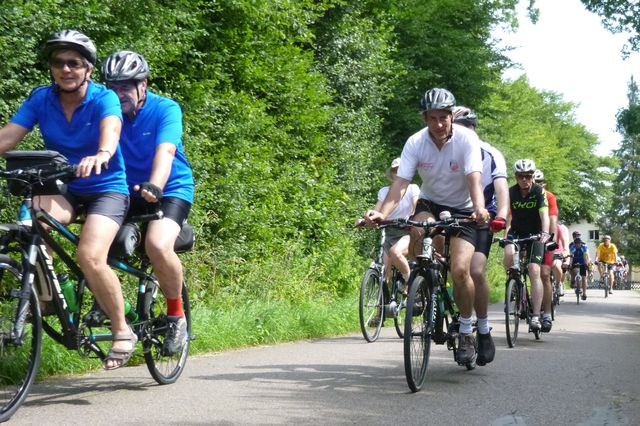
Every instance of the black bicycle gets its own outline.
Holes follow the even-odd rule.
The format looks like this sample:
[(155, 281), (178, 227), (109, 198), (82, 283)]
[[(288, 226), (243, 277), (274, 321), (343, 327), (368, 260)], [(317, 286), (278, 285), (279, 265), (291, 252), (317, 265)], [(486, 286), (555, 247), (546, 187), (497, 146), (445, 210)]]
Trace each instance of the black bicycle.
[[(0, 171), (0, 177), (6, 180), (11, 195), (22, 197), (17, 224), (0, 224), (0, 422), (8, 420), (25, 400), (39, 368), (43, 331), (55, 341), (83, 356), (104, 360), (109, 349), (100, 345), (112, 340), (109, 321), (92, 311), (94, 301), (82, 272), (72, 256), (80, 238), (68, 227), (63, 225), (46, 212), (33, 206), (33, 196), (60, 193), (65, 181), (74, 179), (75, 167), (67, 163), (66, 158), (53, 151), (13, 151), (5, 154), (7, 169)], [(160, 384), (168, 384), (176, 381), (184, 369), (188, 354), (189, 340), (177, 354), (169, 355), (163, 352), (163, 343), (168, 327), (165, 311), (166, 301), (152, 272), (148, 258), (140, 251), (124, 260), (114, 256), (109, 256), (109, 264), (137, 282), (137, 294), (135, 306), (128, 315), (129, 322), (141, 345), (146, 364), (153, 378)], [(183, 281), (182, 291), (183, 307), (188, 326), (188, 334), (192, 340), (190, 309), (187, 287)], [(63, 291), (57, 271), (65, 270), (74, 279), (73, 291)], [(191, 236), (181, 250), (189, 250), (193, 244), (192, 229), (186, 226), (182, 229)], [(144, 222), (161, 216), (161, 212), (150, 216), (135, 218)], [(55, 257), (50, 256), (45, 244), (55, 253)], [(47, 225), (52, 232), (47, 232), (42, 224)]]
[(395, 328), (399, 337), (403, 338), (404, 333), (403, 312), (406, 306), (405, 295), (405, 284), (401, 274), (396, 268), (392, 266), (390, 291), (385, 279), (385, 266), (383, 261), (386, 232), (386, 227), (404, 227), (405, 225), (395, 220), (388, 220), (378, 224), (381, 234), (376, 257), (371, 263), (364, 274), (360, 289), (359, 308), (359, 314), (360, 326), (363, 336), (367, 342), (373, 342), (377, 340), (380, 334), (381, 328), (386, 318), (393, 318)]
[[(537, 234), (529, 237), (517, 239), (499, 238), (493, 240), (498, 243), (503, 249), (508, 245), (513, 245), (515, 249), (513, 257), (512, 264), (507, 271), (507, 278), (505, 288), (505, 302), (504, 306), (506, 335), (508, 346), (512, 349), (516, 344), (518, 336), (520, 319), (525, 320), (529, 325), (533, 314), (532, 303), (527, 283), (528, 271), (528, 260), (525, 255), (525, 243), (536, 241), (540, 239), (541, 235)], [(545, 250), (550, 251), (558, 247), (556, 243), (553, 242), (545, 244)], [(533, 332), (536, 340), (540, 340), (540, 329), (533, 329), (529, 328), (529, 332)]]
[[(407, 220), (407, 225), (424, 228), (425, 232), (421, 254), (416, 257), (416, 264), (411, 273), (405, 318), (404, 361), (406, 380), (413, 393), (421, 389), (425, 381), (430, 356), (431, 340), (437, 344), (446, 344), (448, 349), (452, 351), (456, 362), (470, 370), (476, 367), (475, 361), (462, 363), (458, 360), (457, 343), (459, 332), (459, 313), (454, 301), (451, 289), (446, 282), (450, 264), (449, 252), (451, 235), (464, 223), (469, 222), (468, 218), (447, 217), (444, 211), (440, 220), (423, 222)], [(444, 238), (444, 250), (438, 254), (433, 244), (433, 237), (441, 234)]]
[[(552, 270), (550, 277), (551, 284), (552, 290), (552, 297), (551, 312), (552, 320), (555, 320), (555, 316), (557, 308), (560, 304), (560, 300), (562, 292), (559, 290), (564, 286), (564, 282), (562, 280), (559, 284), (556, 280)], [(553, 260), (559, 260), (563, 261), (572, 257), (570, 255), (564, 256), (560, 254), (553, 254)], [(568, 272), (569, 266), (562, 263), (562, 276), (564, 277)]]

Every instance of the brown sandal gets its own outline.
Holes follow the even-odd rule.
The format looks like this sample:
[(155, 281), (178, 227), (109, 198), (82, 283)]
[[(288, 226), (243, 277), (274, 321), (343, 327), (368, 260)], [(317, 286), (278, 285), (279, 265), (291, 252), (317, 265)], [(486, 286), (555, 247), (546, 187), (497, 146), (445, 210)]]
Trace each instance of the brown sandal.
[[(136, 334), (130, 329), (130, 334), (117, 334), (112, 337), (112, 341), (131, 341), (131, 349), (128, 350), (111, 348), (108, 353), (106, 358), (103, 361), (103, 368), (106, 370), (114, 370), (123, 367), (128, 362), (132, 355), (135, 349), (138, 339)], [(111, 367), (107, 367), (107, 361), (120, 361), (120, 363), (115, 365)]]

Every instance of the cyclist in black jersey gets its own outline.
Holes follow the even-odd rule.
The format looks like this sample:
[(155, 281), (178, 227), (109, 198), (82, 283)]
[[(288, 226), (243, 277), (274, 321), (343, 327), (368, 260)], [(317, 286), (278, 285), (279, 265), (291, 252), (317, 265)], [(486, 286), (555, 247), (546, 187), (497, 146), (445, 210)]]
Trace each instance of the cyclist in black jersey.
[[(548, 204), (544, 189), (533, 182), (533, 176), (536, 169), (535, 163), (528, 159), (522, 159), (515, 162), (514, 167), (517, 184), (509, 188), (510, 208), (506, 229), (508, 238), (524, 238), (537, 234), (542, 234), (542, 239), (527, 244), (526, 249), (528, 260), (528, 273), (530, 278), (533, 309), (533, 316), (530, 323), (531, 330), (541, 330), (540, 315), (543, 293), (543, 286), (540, 274), (540, 266), (544, 260), (544, 245), (549, 238), (549, 223)], [(505, 248), (504, 259), (505, 270), (512, 264), (514, 252), (513, 245), (507, 245)]]

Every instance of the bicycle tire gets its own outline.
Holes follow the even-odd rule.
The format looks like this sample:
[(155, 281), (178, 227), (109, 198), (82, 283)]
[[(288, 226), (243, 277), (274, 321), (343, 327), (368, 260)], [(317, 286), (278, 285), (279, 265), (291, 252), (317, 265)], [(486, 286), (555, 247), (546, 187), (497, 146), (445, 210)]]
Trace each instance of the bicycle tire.
[(430, 292), (430, 285), (423, 276), (418, 275), (410, 282), (405, 319), (404, 345), (404, 364), (407, 383), (412, 392), (418, 392), (424, 384), (430, 356), (431, 335), (434, 325), (433, 320), (436, 307), (433, 303)]
[(369, 268), (365, 273), (361, 285), (359, 303), (359, 315), (360, 325), (363, 336), (367, 342), (373, 342), (378, 339), (384, 318), (383, 309), (383, 293), (381, 277), (378, 271), (373, 268)]
[(398, 337), (402, 339), (404, 338), (404, 320), (406, 309), (406, 298), (403, 293), (403, 289), (400, 288), (400, 283), (401, 281), (394, 276), (394, 280), (393, 291), (395, 294), (395, 299), (397, 306), (396, 311), (394, 317), (394, 324)]
[(577, 301), (578, 306), (580, 303), (582, 288), (582, 279), (580, 275), (578, 273), (575, 278), (575, 284), (576, 288), (575, 290)]
[(182, 306), (187, 323), (187, 341), (181, 351), (171, 355), (164, 354), (162, 349), (167, 328), (166, 300), (159, 287), (157, 282), (148, 282), (144, 303), (143, 314), (149, 321), (143, 330), (143, 351), (146, 364), (151, 375), (157, 383), (162, 385), (174, 383), (179, 377), (184, 369), (188, 355), (190, 343), (192, 336), (190, 306), (186, 282), (183, 281), (182, 290)]
[[(555, 294), (554, 293), (551, 305), (551, 318), (553, 322), (555, 319), (555, 306), (556, 304), (554, 299), (557, 298), (557, 295)], [(554, 283), (553, 285), (555, 285)]]
[(7, 336), (13, 327), (15, 320), (19, 298), (15, 295), (21, 288), (22, 275), (20, 263), (6, 255), (0, 253), (0, 298), (0, 373), (0, 423), (9, 420), (25, 400), (31, 388), (38, 371), (42, 346), (42, 334), (41, 315), (34, 287), (29, 297), (29, 311), (25, 329), (23, 344), (18, 346), (12, 345), (5, 341), (3, 336)]
[(505, 289), (505, 327), (508, 347), (513, 348), (516, 344), (518, 336), (519, 324), (522, 310), (520, 288), (521, 288), (515, 278), (509, 278), (506, 283)]
[(605, 298), (608, 298), (608, 291), (609, 287), (608, 278), (608, 271), (606, 267), (605, 268), (605, 274), (603, 278), (603, 285), (605, 294)]

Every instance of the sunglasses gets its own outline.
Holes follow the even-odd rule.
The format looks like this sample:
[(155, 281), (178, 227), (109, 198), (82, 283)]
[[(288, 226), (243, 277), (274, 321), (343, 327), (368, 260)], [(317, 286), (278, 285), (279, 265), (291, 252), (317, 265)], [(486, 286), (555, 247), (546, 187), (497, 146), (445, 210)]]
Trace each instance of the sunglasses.
[(135, 81), (123, 81), (121, 82), (117, 82), (107, 83), (107, 87), (112, 90), (115, 91), (127, 91), (132, 89), (136, 87), (137, 85)]
[(530, 180), (528, 179), (533, 179), (533, 174), (516, 174), (516, 178), (519, 179), (525, 179)]
[(58, 69), (64, 69), (65, 66), (72, 70), (77, 70), (86, 67), (85, 61), (78, 59), (70, 59), (66, 60), (60, 59), (53, 59), (50, 63), (51, 67)]

